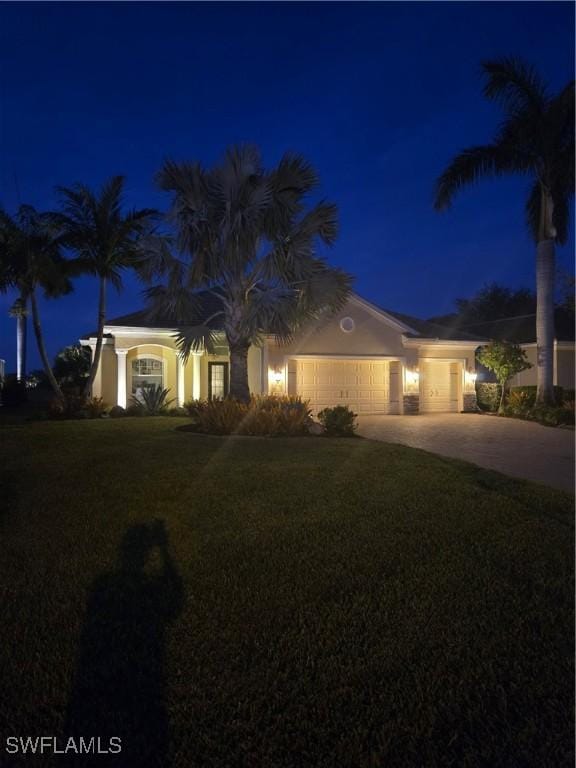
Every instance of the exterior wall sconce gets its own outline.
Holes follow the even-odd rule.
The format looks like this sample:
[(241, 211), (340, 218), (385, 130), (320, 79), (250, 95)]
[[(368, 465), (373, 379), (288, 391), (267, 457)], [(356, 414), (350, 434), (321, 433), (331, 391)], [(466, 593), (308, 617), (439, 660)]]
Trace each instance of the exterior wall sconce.
[(413, 385), (417, 385), (419, 382), (419, 372), (411, 369), (406, 369), (406, 380), (407, 384)]
[(475, 389), (475, 385), (477, 378), (477, 373), (473, 371), (467, 370), (464, 377), (465, 387), (468, 391), (472, 391)]
[(405, 392), (414, 394), (419, 392), (419, 371), (415, 369), (405, 368)]
[(284, 370), (280, 368), (270, 369), (269, 370), (269, 381), (272, 386), (273, 390), (277, 392), (281, 391), (284, 387), (285, 375)]

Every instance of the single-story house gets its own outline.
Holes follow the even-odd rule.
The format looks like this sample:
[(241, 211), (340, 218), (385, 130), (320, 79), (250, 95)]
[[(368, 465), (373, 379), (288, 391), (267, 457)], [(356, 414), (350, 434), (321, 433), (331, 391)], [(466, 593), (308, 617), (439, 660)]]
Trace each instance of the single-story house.
[[(359, 414), (396, 414), (473, 411), (476, 407), (476, 350), (487, 339), (468, 331), (431, 323), (378, 307), (353, 293), (341, 311), (309, 326), (289, 345), (279, 346), (272, 336), (266, 337), (261, 345), (252, 347), (247, 355), (250, 392), (299, 395), (309, 401), (314, 412), (338, 404), (346, 404)], [(101, 362), (94, 382), (93, 395), (102, 397), (106, 403), (126, 407), (144, 387), (156, 386), (169, 389), (178, 406), (189, 400), (226, 396), (228, 390), (229, 356), (224, 334), (220, 333), (212, 352), (193, 352), (185, 362), (178, 354), (174, 324), (148, 321), (146, 310), (109, 320), (105, 325)], [(214, 296), (205, 292), (201, 296), (202, 313), (186, 324), (201, 324), (214, 314)], [(88, 334), (80, 342), (94, 350), (96, 342), (95, 334)]]

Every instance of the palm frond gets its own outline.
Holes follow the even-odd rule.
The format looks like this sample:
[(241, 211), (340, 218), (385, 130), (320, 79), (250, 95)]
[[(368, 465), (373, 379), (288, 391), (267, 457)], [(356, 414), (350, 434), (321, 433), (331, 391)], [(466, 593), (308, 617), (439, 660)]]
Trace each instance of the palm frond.
[(439, 211), (449, 208), (455, 195), (465, 187), (475, 183), (485, 177), (499, 176), (511, 172), (525, 172), (523, 159), (508, 147), (504, 148), (497, 145), (484, 145), (467, 148), (457, 155), (438, 179), (435, 190), (434, 205), (435, 209)]
[(180, 325), (177, 332), (174, 336), (175, 341), (179, 350), (179, 353), (184, 361), (188, 360), (191, 353), (196, 352), (206, 352), (212, 355), (221, 332), (219, 332), (204, 325)]
[(517, 58), (504, 57), (496, 60), (488, 60), (481, 63), (486, 79), (483, 91), (485, 97), (500, 102), (508, 112), (516, 114), (528, 109), (530, 112), (543, 113), (546, 109), (548, 97), (545, 84), (533, 68)]

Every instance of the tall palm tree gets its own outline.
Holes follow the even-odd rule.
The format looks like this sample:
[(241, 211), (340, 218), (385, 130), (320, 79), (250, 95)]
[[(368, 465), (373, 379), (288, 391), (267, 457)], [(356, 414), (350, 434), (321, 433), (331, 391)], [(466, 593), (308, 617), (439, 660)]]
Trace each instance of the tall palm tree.
[(536, 244), (537, 328), (537, 401), (543, 403), (553, 403), (553, 381), (555, 243), (563, 244), (567, 241), (569, 218), (569, 201), (574, 192), (574, 81), (569, 82), (558, 94), (550, 95), (544, 82), (532, 68), (516, 59), (506, 58), (482, 63), (485, 79), (484, 96), (501, 104), (505, 117), (491, 144), (469, 147), (456, 156), (437, 181), (435, 204), (437, 210), (448, 208), (457, 192), (483, 177), (522, 174), (530, 179), (526, 208), (527, 225)]
[(100, 361), (107, 304), (107, 287), (109, 282), (119, 291), (122, 287), (122, 272), (129, 268), (137, 269), (145, 257), (149, 236), (158, 213), (150, 208), (123, 212), (124, 176), (113, 176), (97, 193), (81, 183), (69, 188), (58, 187), (61, 200), (61, 210), (53, 215), (53, 220), (61, 231), (63, 244), (76, 254), (76, 262), (83, 271), (98, 277), (99, 289), (97, 326), (97, 340), (89, 375), (86, 381), (84, 395), (90, 394)]
[[(158, 175), (159, 187), (173, 195), (169, 218), (175, 228), (176, 257), (165, 248), (148, 262), (148, 276), (165, 275), (167, 284), (148, 289), (152, 315), (171, 316), (179, 329), (179, 344), (184, 358), (195, 348), (211, 349), (217, 328), (223, 330), (228, 343), (230, 356), (230, 396), (243, 401), (249, 400), (247, 357), (249, 347), (261, 340), (265, 333), (274, 334), (279, 341), (289, 341), (298, 326), (342, 305), (349, 293), (351, 280), (344, 272), (330, 267), (316, 252), (316, 243), (333, 244), (337, 233), (337, 210), (333, 204), (322, 202), (307, 208), (306, 196), (319, 183), (315, 170), (299, 155), (285, 154), (276, 168), (265, 172), (258, 149), (242, 145), (229, 149), (222, 163), (208, 171), (199, 164), (166, 162)], [(199, 288), (213, 295), (214, 312), (201, 327), (186, 323), (197, 311)]]
[(26, 306), (30, 301), (34, 331), (40, 356), (49, 382), (58, 398), (63, 399), (62, 391), (53, 373), (47, 353), (39, 314), (38, 295), (39, 289), (47, 298), (55, 298), (71, 291), (70, 274), (69, 266), (61, 252), (58, 232), (54, 228), (49, 214), (38, 213), (32, 206), (21, 205), (14, 218), (0, 209), (0, 291), (4, 292), (12, 288), (18, 289), (19, 297), (17, 301), (19, 316), (24, 315)]
[(28, 312), (26, 295), (20, 295), (14, 302), (9, 311), (9, 315), (16, 319), (17, 337), (17, 350), (16, 373), (17, 381), (24, 381), (26, 377), (27, 348)]

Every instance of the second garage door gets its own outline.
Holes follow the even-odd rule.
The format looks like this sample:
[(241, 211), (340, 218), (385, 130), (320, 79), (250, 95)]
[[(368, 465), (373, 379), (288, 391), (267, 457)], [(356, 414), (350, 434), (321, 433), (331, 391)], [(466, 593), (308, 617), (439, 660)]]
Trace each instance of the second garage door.
[(288, 361), (289, 393), (300, 395), (305, 400), (309, 400), (312, 410), (317, 413), (324, 408), (341, 404), (347, 405), (358, 414), (369, 413), (399, 413), (400, 364), (394, 361), (336, 360), (316, 360), (292, 360)]
[(420, 361), (420, 412), (456, 412), (460, 410), (460, 380), (461, 364), (457, 363), (440, 361), (428, 362)]

